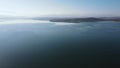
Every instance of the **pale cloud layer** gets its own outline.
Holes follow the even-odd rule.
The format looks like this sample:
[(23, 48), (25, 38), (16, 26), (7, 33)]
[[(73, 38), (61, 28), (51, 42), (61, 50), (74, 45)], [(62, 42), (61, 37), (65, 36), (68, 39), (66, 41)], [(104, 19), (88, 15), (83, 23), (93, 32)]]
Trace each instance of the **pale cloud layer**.
[(120, 13), (119, 5), (120, 7), (120, 1), (118, 0), (0, 0), (0, 15), (5, 15), (22, 16), (35, 16), (52, 15), (68, 15), (85, 16), (105, 16), (103, 15), (110, 16), (118, 16), (120, 15), (119, 11)]

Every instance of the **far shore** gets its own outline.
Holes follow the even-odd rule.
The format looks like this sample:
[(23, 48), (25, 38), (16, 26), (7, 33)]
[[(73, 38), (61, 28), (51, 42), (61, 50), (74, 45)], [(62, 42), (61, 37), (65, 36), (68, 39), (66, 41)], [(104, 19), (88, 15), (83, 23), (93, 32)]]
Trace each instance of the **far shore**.
[(100, 18), (90, 17), (88, 18), (66, 18), (54, 19), (48, 20), (51, 22), (62, 22), (71, 23), (75, 23), (88, 22), (96, 22), (105, 21), (109, 21), (120, 22), (120, 18)]

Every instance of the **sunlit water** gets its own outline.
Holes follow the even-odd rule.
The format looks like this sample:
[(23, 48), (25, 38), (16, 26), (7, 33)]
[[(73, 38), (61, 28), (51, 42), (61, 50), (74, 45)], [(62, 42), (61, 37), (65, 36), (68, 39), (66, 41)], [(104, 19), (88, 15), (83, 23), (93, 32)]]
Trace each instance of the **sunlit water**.
[(16, 20), (18, 21), (9, 21), (1, 22), (0, 29), (0, 68), (108, 68), (112, 66), (115, 66), (120, 64), (120, 22), (100, 22), (92, 23), (94, 22), (88, 23), (70, 23), (72, 24), (66, 23), (53, 23), (49, 22), (31, 21), (20, 21)]

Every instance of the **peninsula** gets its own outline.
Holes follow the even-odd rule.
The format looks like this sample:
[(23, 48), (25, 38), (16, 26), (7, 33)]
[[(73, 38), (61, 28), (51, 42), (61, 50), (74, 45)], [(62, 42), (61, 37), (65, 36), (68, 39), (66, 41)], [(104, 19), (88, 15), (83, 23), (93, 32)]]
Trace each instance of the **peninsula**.
[(51, 22), (63, 22), (70, 23), (74, 23), (87, 22), (94, 22), (107, 21), (111, 21), (120, 22), (120, 18), (97, 18), (93, 17), (90, 17), (86, 18), (66, 18), (54, 19), (48, 20)]

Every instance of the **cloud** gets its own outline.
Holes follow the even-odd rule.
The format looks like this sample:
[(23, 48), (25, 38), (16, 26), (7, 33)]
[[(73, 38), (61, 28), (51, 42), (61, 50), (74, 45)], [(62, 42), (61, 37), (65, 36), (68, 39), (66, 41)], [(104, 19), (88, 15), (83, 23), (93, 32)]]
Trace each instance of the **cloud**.
[(0, 11), (0, 16), (5, 15), (15, 15), (17, 13), (15, 12), (10, 11), (0, 10)]

